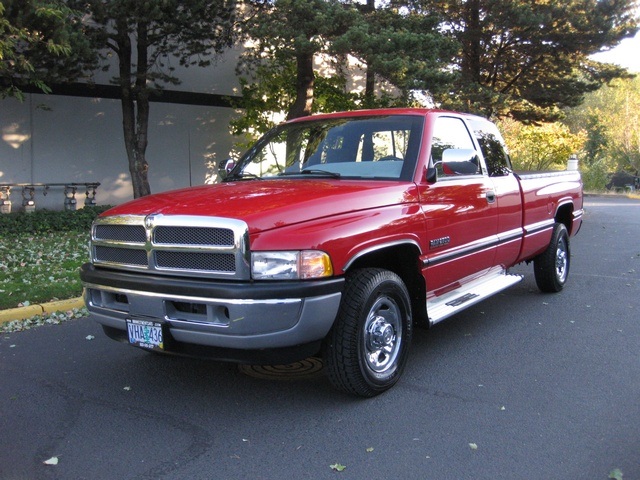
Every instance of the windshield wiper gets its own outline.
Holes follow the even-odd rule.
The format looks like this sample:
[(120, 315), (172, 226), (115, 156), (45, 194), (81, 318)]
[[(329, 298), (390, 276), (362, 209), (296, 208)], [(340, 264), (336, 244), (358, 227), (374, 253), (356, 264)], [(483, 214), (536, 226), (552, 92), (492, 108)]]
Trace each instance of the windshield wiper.
[(255, 174), (247, 172), (239, 172), (241, 173), (237, 173), (227, 176), (224, 181), (237, 180), (254, 179), (259, 180), (263, 180), (263, 178)]
[(304, 169), (298, 172), (283, 172), (278, 175), (281, 176), (294, 176), (303, 175), (322, 176), (326, 176), (332, 178), (340, 178), (341, 174), (334, 172), (318, 169)]

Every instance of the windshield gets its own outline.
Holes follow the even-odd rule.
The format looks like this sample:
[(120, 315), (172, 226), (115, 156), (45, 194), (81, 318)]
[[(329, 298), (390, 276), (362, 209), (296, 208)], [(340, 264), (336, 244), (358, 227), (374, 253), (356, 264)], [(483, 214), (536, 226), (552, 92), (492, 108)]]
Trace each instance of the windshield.
[(313, 176), (333, 178), (411, 180), (414, 171), (422, 134), (423, 118), (419, 116), (403, 115), (387, 115), (388, 116), (342, 118), (313, 120), (300, 123), (285, 124), (271, 131), (244, 155), (226, 179), (231, 180), (258, 178), (264, 179), (285, 177), (304, 178)]

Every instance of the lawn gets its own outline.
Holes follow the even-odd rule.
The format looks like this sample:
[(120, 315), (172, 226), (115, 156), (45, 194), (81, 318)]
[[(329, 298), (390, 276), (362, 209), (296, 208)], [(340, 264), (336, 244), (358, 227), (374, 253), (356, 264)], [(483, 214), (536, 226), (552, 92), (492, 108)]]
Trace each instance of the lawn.
[(89, 234), (75, 231), (57, 231), (43, 234), (23, 234), (3, 235), (0, 239), (0, 309), (4, 309), (54, 300), (62, 300), (80, 296), (83, 291), (77, 270), (88, 258), (88, 250)]

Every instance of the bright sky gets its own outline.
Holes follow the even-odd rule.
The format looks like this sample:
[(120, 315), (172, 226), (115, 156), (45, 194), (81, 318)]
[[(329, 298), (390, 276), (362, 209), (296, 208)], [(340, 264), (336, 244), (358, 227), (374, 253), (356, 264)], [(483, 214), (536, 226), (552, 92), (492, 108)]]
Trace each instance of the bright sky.
[(607, 52), (603, 52), (592, 56), (593, 59), (599, 61), (609, 63), (613, 63), (626, 68), (630, 70), (631, 72), (640, 73), (640, 33), (638, 33), (632, 38), (624, 39), (617, 47)]

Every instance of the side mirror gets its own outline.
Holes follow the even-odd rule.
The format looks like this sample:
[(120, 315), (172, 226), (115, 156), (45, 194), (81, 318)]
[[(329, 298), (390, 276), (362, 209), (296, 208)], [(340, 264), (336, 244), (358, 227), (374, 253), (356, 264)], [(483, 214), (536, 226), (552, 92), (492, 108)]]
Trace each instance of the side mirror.
[(477, 152), (473, 149), (447, 149), (443, 151), (442, 160), (442, 168), (445, 173), (451, 175), (472, 175), (478, 173), (479, 169), (479, 160)]
[(441, 162), (436, 162), (433, 167), (429, 167), (427, 168), (426, 177), (426, 181), (429, 183), (434, 183), (436, 182), (438, 177), (436, 165), (443, 163)]
[(445, 149), (442, 153), (442, 160), (435, 162), (432, 167), (427, 168), (426, 177), (427, 182), (432, 183), (436, 182), (438, 177), (439, 170), (445, 175), (453, 176), (458, 175), (473, 175), (479, 173), (479, 160), (477, 152), (473, 149)]
[(235, 160), (234, 160), (230, 158), (228, 159), (222, 160), (218, 165), (218, 172), (219, 176), (223, 179), (227, 177), (227, 176), (235, 166)]

